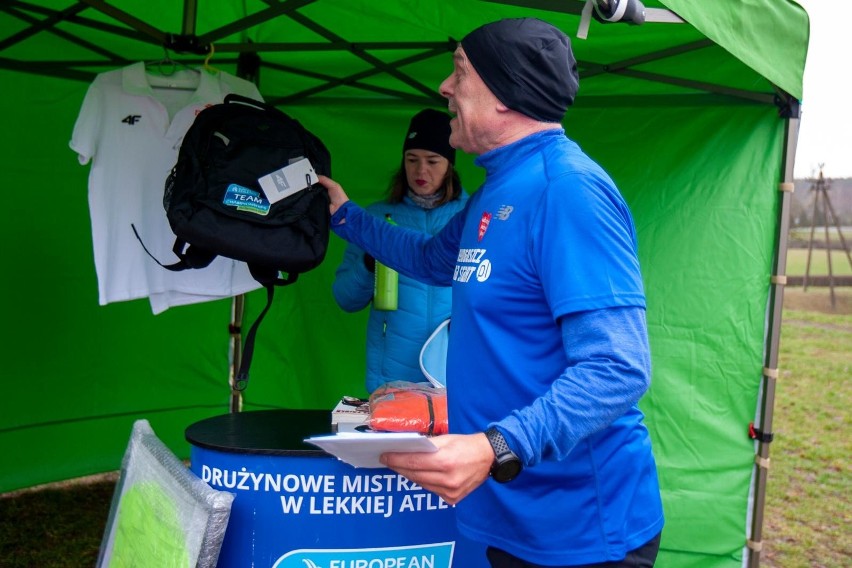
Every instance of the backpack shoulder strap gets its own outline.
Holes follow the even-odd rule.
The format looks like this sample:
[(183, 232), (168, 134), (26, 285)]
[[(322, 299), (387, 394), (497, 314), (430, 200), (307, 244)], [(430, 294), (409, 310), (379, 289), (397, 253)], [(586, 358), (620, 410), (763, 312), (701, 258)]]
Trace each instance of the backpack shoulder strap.
[(130, 224), (134, 234), (145, 252), (160, 266), (171, 271), (180, 271), (188, 269), (206, 268), (216, 258), (217, 254), (192, 245), (181, 239), (176, 239), (172, 249), (174, 253), (180, 260), (177, 262), (169, 265), (165, 265), (154, 256), (147, 248), (139, 235), (135, 225)]
[(297, 281), (299, 273), (288, 273), (286, 278), (281, 278), (278, 271), (267, 267), (249, 263), (249, 269), (253, 277), (267, 289), (267, 303), (252, 325), (246, 336), (243, 349), (240, 368), (235, 378), (234, 388), (240, 392), (246, 389), (249, 378), (249, 372), (252, 360), (256, 333), (262, 321), (268, 312), (273, 302), (275, 286), (283, 286), (291, 284)]
[(246, 336), (242, 354), (240, 368), (234, 380), (234, 388), (240, 392), (246, 389), (249, 378), (249, 371), (251, 364), (256, 333), (259, 326), (272, 305), (274, 294), (274, 285), (266, 285), (267, 295), (267, 302), (264, 308), (254, 322)]

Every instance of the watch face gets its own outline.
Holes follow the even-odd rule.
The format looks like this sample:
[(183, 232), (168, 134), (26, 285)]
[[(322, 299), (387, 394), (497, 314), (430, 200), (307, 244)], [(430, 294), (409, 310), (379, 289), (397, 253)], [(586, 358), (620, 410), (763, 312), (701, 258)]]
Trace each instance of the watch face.
[(516, 457), (495, 465), (492, 470), (492, 476), (497, 482), (504, 483), (512, 480), (521, 472), (521, 463)]

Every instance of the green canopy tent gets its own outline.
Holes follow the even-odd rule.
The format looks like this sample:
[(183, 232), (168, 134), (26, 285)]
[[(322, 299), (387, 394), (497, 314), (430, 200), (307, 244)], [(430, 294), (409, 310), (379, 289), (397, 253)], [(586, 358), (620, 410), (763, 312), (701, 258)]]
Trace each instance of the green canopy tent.
[[(332, 302), (330, 286), (345, 243), (333, 236), (325, 263), (279, 293), (258, 337), (249, 387), (240, 398), (230, 390), (229, 379), (241, 338), (230, 323), (251, 322), (266, 301), (262, 290), (237, 298), (174, 308), (154, 317), (146, 300), (98, 306), (87, 198), (87, 167), (80, 167), (67, 142), (87, 88), (98, 72), (168, 57), (255, 78), (264, 97), (301, 121), (324, 140), (332, 154), (334, 175), (361, 204), (380, 197), (399, 158), (400, 139), (412, 113), (423, 106), (446, 107), (436, 88), (449, 72), (454, 43), (477, 25), (503, 17), (536, 16), (554, 23), (571, 36), (581, 75), (580, 94), (565, 118), (566, 132), (613, 175), (635, 215), (646, 288), (654, 373), (652, 388), (642, 401), (658, 460), (667, 519), (660, 561), (661, 566), (728, 567), (759, 564), (769, 444), (749, 437), (749, 429), (770, 433), (783, 293), (787, 215), (808, 35), (806, 11), (790, 0), (648, 1), (644, 25), (583, 20), (584, 1), (387, 0), (193, 1), (9, 0), (0, 5), (0, 99), (6, 109), (3, 171), (8, 193), (1, 226), (6, 276), (1, 284), (8, 338), (3, 348), (6, 390), (0, 404), (0, 492), (119, 468), (133, 421), (146, 418), (177, 456), (189, 456), (183, 430), (196, 420), (242, 408), (331, 408), (342, 394), (362, 394), (365, 314), (345, 314)], [(474, 191), (483, 178), (470, 156), (460, 156), (458, 165), (467, 190)], [(585, 40), (576, 36), (589, 23)]]

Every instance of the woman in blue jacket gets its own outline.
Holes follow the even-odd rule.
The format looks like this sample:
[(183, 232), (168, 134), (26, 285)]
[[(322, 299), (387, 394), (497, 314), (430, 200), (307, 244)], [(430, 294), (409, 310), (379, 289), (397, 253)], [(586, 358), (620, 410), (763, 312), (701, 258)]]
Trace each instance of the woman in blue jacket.
[[(397, 310), (382, 310), (373, 305), (375, 260), (358, 247), (349, 243), (335, 277), (333, 292), (337, 304), (346, 312), (356, 312), (370, 306), (367, 334), (365, 389), (370, 393), (383, 384), (392, 381), (422, 382), (426, 380), (419, 366), (419, 354), (423, 345), (437, 326), (451, 315), (451, 288), (430, 286), (399, 274)], [(454, 167), (455, 151), (449, 144), (450, 116), (438, 110), (426, 109), (416, 114), (411, 120), (402, 148), (402, 164), (392, 178), (387, 198), (366, 207), (369, 213), (399, 225), (434, 235), (458, 212), (463, 208), (467, 198)]]

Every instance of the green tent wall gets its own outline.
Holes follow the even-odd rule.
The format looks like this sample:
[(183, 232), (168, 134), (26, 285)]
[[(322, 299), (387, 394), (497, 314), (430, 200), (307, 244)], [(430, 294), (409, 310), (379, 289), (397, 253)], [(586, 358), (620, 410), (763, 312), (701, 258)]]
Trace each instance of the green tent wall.
[[(658, 460), (667, 517), (660, 566), (723, 567), (758, 565), (768, 444), (756, 444), (747, 434), (750, 421), (770, 430), (783, 285), (786, 211), (792, 169), (808, 33), (807, 14), (788, 0), (648, 1), (649, 21), (675, 12), (685, 23), (591, 24), (587, 39), (576, 38), (583, 1), (498, 2), (421, 0), (211, 1), (206, 2), (33, 0), (4, 2), (0, 9), (0, 97), (5, 109), (2, 163), (7, 197), (0, 226), (5, 272), (1, 287), (6, 338), (2, 349), (5, 387), (0, 406), (0, 492), (119, 468), (134, 420), (144, 418), (179, 457), (189, 456), (183, 430), (196, 420), (242, 408), (331, 408), (341, 394), (362, 394), (365, 314), (345, 314), (334, 305), (329, 288), (345, 244), (333, 235), (326, 261), (291, 287), (281, 289), (258, 338), (249, 387), (236, 403), (228, 385), (233, 350), (229, 330), (234, 304), (228, 300), (175, 308), (154, 317), (146, 300), (98, 306), (87, 200), (88, 167), (81, 167), (67, 144), (84, 94), (95, 74), (135, 62), (162, 59), (165, 31), (197, 38), (200, 45), (214, 44), (210, 65), (235, 75), (237, 54), (256, 51), (261, 59), (259, 87), (264, 96), (321, 136), (333, 154), (333, 176), (361, 204), (379, 198), (399, 158), (400, 143), (410, 115), (422, 106), (444, 107), (436, 88), (450, 70), (453, 43), (476, 26), (501, 17), (536, 16), (554, 23), (571, 36), (582, 74), (580, 94), (564, 120), (567, 133), (612, 174), (634, 212), (646, 288), (654, 373), (652, 388), (642, 401)], [(458, 157), (464, 187), (474, 191), (483, 178), (470, 156)], [(263, 291), (246, 295), (244, 321), (251, 322), (266, 301)], [(174, 58), (201, 64), (204, 56), (171, 52)]]

